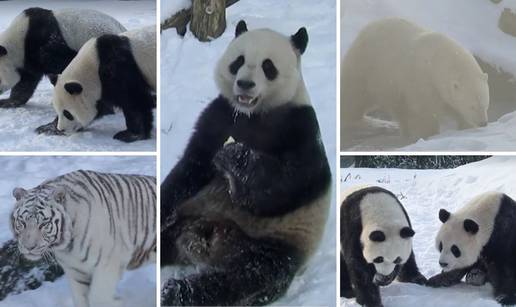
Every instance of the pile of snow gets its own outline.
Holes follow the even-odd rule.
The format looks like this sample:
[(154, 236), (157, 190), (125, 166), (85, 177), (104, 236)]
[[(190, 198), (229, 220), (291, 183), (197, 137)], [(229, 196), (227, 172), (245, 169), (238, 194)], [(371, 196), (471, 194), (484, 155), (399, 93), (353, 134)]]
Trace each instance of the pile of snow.
[[(151, 139), (128, 144), (112, 139), (113, 135), (126, 128), (122, 112), (107, 116), (95, 122), (83, 132), (76, 133), (70, 136), (53, 136), (39, 135), (34, 132), (36, 128), (53, 120), (56, 115), (51, 103), (53, 88), (49, 81), (44, 77), (33, 96), (25, 106), (14, 109), (0, 109), (0, 148), (5, 151), (156, 151), (156, 135), (154, 131)], [(119, 21), (128, 29), (133, 29), (156, 24), (156, 1), (118, 1), (112, 0), (100, 1), (88, 0), (82, 1), (50, 0), (43, 3), (38, 0), (29, 0), (27, 1), (0, 1), (0, 31), (6, 29), (13, 19), (25, 9), (31, 7), (43, 7), (49, 9), (63, 9), (67, 8), (96, 9), (112, 16)], [(0, 99), (9, 98), (10, 91), (0, 95)]]
[[(413, 241), (416, 260), (421, 271), (428, 278), (440, 272), (438, 261), (439, 254), (435, 247), (434, 240), (441, 223), (438, 219), (438, 212), (440, 208), (445, 208), (449, 211), (454, 212), (478, 194), (489, 191), (496, 191), (503, 192), (516, 199), (516, 185), (512, 184), (516, 179), (516, 157), (498, 156), (452, 169), (444, 170), (415, 170), (351, 168), (341, 169), (341, 191), (354, 186), (366, 184), (384, 187), (396, 194), (406, 209), (416, 233)], [(394, 282), (390, 285), (381, 289), (382, 299), (385, 307), (438, 307), (494, 307), (499, 305), (493, 297), (491, 284), (478, 287), (462, 284), (448, 288), (437, 289), (411, 284)], [(341, 299), (341, 305), (346, 307), (359, 306), (354, 299)]]
[[(156, 163), (154, 157), (0, 157), (0, 162), (3, 176), (0, 180), (0, 201), (3, 205), (0, 209), (0, 244), (12, 238), (8, 223), (10, 213), (14, 204), (14, 200), (12, 196), (12, 190), (16, 187), (32, 188), (47, 179), (79, 169), (86, 169), (104, 172), (150, 175), (156, 176)], [(137, 270), (126, 272), (119, 286), (118, 294), (124, 301), (123, 307), (154, 307), (156, 303), (156, 264), (149, 264)], [(0, 301), (0, 307), (22, 307), (45, 306), (73, 307), (71, 291), (67, 278), (62, 277), (55, 282), (46, 282), (38, 289), (23, 292), (20, 294), (8, 296), (5, 300)]]
[[(195, 39), (191, 33), (187, 33), (185, 38), (181, 39), (174, 29), (162, 32), (161, 40), (161, 98), (161, 173), (163, 179), (181, 156), (198, 115), (218, 94), (213, 78), (213, 72), (216, 62), (234, 36), (234, 29), (239, 20), (245, 19), (250, 29), (267, 27), (285, 34), (294, 34), (302, 25), (307, 27), (310, 42), (302, 59), (304, 79), (321, 126), (322, 137), (334, 175), (335, 173), (336, 150), (335, 73), (336, 62), (335, 45), (335, 1), (329, 0), (315, 2), (311, 0), (264, 0), (262, 1), (240, 1), (227, 9), (228, 26), (225, 33), (219, 38), (209, 43), (202, 43)], [(286, 296), (278, 301), (277, 305), (321, 305), (334, 306), (336, 293), (335, 288), (335, 207), (333, 201), (324, 239), (317, 253), (303, 273), (295, 279)]]
[[(398, 1), (394, 0), (347, 0), (342, 2), (341, 9), (341, 58), (344, 56), (362, 28), (372, 21), (388, 17), (401, 17), (434, 31), (448, 35), (485, 62), (516, 77), (516, 61), (514, 61), (514, 50), (516, 50), (516, 38), (501, 31), (498, 27), (498, 20), (504, 8), (516, 10), (516, 1), (503, 1), (499, 4), (495, 4), (488, 0), (431, 0)], [(399, 137), (399, 131), (374, 122), (369, 131), (365, 131), (350, 143), (348, 150), (419, 150), (423, 151), (444, 150), (453, 150), (472, 151), (476, 150), (507, 151), (516, 148), (513, 136), (507, 136), (508, 131), (516, 131), (516, 121), (512, 120), (516, 115), (516, 101), (491, 101), (489, 114), (491, 123), (486, 127), (478, 129), (471, 129), (459, 131), (444, 131), (440, 134), (432, 137), (425, 141), (421, 140), (413, 145), (406, 144)], [(500, 108), (506, 116), (499, 117), (491, 115), (500, 113)]]

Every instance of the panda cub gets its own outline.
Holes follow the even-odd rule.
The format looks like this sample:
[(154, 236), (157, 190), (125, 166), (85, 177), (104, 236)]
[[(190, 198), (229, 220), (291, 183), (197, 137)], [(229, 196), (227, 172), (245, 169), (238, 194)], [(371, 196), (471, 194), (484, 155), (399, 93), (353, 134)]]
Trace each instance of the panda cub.
[(288, 37), (268, 29), (248, 30), (245, 21), (239, 21), (234, 37), (216, 66), (215, 77), (221, 94), (207, 106), (200, 116), (183, 156), (163, 182), (161, 191), (162, 241), (161, 260), (163, 265), (185, 264), (199, 266), (198, 273), (167, 280), (162, 289), (161, 305), (263, 305), (273, 302), (285, 293), (294, 277), (304, 266), (321, 241), (330, 206), (331, 192), (331, 173), (320, 134), (317, 118), (307, 93), (301, 71), (301, 56), (307, 47), (308, 37), (305, 27)]
[(126, 142), (131, 142), (150, 138), (153, 122), (153, 109), (156, 105), (154, 93), (156, 88), (156, 33), (155, 26), (150, 26), (141, 29), (125, 32), (119, 35), (105, 35), (88, 41), (80, 50), (78, 54), (58, 78), (54, 90), (53, 105), (58, 117), (57, 129), (69, 134), (86, 127), (102, 113), (102, 109), (107, 105), (122, 108), (126, 123), (126, 129), (115, 134), (113, 138)]
[(7, 108), (24, 105), (32, 96), (43, 75), (53, 77), (62, 72), (74, 57), (83, 44), (91, 38), (105, 34), (120, 33), (126, 31), (124, 27), (112, 17), (94, 10), (61, 10), (53, 11), (40, 8), (29, 8), (15, 18), (4, 32), (0, 33), (0, 94), (6, 91), (11, 90), (9, 99), (0, 99), (0, 107)]
[(460, 283), (461, 279), (466, 275), (466, 282), (471, 284), (480, 285), (488, 281), (493, 285), (495, 298), (501, 305), (516, 305), (516, 230), (513, 226), (516, 222), (516, 202), (505, 194), (496, 192), (489, 192), (477, 196), (462, 208), (453, 214), (442, 208), (439, 212), (439, 218), (442, 224), (436, 238), (436, 246), (440, 254), (439, 263), (442, 268), (443, 272), (429, 279), (428, 284), (435, 287), (449, 286)]
[(381, 300), (379, 286), (384, 286), (389, 284), (397, 277), (399, 281), (421, 284), (426, 283), (426, 278), (419, 272), (412, 249), (412, 238), (415, 234), (405, 209), (393, 193), (382, 188), (373, 186), (356, 188), (347, 192), (343, 197), (341, 209), (341, 296), (348, 298), (355, 297), (359, 304), (370, 307), (383, 306)]

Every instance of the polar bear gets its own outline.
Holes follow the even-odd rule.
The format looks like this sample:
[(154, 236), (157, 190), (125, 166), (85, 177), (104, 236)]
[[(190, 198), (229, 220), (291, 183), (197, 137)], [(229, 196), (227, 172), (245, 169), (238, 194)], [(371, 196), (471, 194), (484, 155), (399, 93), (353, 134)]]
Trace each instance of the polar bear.
[(414, 141), (439, 133), (442, 124), (452, 119), (456, 127), (463, 129), (487, 125), (487, 111), (489, 104), (489, 90), (486, 75), (482, 70), (470, 52), (466, 50), (453, 40), (445, 35), (427, 30), (406, 20), (398, 18), (388, 18), (370, 23), (361, 31), (343, 59), (341, 70), (341, 136), (364, 124), (363, 119), (368, 112), (380, 109), (399, 123), (401, 135), (409, 141)]

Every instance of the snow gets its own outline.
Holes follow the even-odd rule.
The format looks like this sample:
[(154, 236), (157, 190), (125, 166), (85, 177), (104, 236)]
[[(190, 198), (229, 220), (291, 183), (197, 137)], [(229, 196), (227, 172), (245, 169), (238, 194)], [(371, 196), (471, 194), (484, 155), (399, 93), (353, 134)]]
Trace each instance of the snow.
[(163, 21), (168, 18), (172, 16), (176, 13), (184, 9), (190, 8), (192, 4), (192, 0), (175, 0), (173, 1), (161, 1), (160, 12), (161, 17), (161, 21)]
[[(181, 156), (199, 114), (218, 93), (212, 77), (216, 62), (234, 36), (234, 29), (239, 20), (244, 19), (248, 24), (249, 29), (267, 27), (286, 34), (294, 34), (301, 26), (306, 26), (309, 34), (309, 42), (307, 50), (302, 59), (303, 73), (306, 85), (319, 120), (323, 140), (333, 174), (335, 174), (336, 148), (335, 75), (336, 59), (335, 28), (336, 3), (332, 0), (317, 1), (307, 0), (265, 0), (261, 1), (241, 1), (228, 8), (227, 13), (228, 26), (224, 35), (209, 43), (200, 43), (189, 32), (183, 40), (176, 33), (175, 29), (164, 31), (161, 36), (161, 98), (161, 176), (165, 177)], [(326, 228), (326, 232), (317, 253), (312, 259), (305, 271), (294, 280), (286, 296), (277, 301), (277, 305), (321, 305), (334, 306), (336, 294), (335, 277), (336, 266), (335, 259), (335, 204), (333, 200), (331, 211)], [(170, 276), (171, 269), (162, 270), (162, 277)]]
[[(514, 50), (516, 50), (516, 38), (501, 31), (498, 27), (498, 18), (505, 7), (516, 11), (516, 0), (506, 0), (497, 5), (488, 0), (416, 0), (410, 1), (388, 0), (344, 0), (341, 6), (341, 57), (345, 56), (346, 52), (362, 28), (370, 22), (378, 19), (395, 16), (408, 19), (424, 27), (450, 36), (485, 62), (512, 75), (511, 87), (516, 88), (516, 61), (514, 61)], [(400, 139), (397, 127), (380, 122), (371, 122), (369, 128), (354, 137), (347, 145), (346, 150), (382, 150), (427, 151), (457, 150), (466, 151), (482, 150), (497, 151), (511, 151), (516, 147), (514, 139), (508, 132), (516, 130), (516, 101), (504, 101), (491, 97), (489, 113), (490, 121), (488, 127), (457, 131), (453, 131), (446, 127), (437, 135), (425, 140), (420, 140), (415, 144), (407, 144)], [(507, 114), (499, 119), (499, 114)]]
[[(107, 116), (96, 121), (84, 131), (68, 136), (53, 136), (39, 135), (34, 132), (36, 128), (53, 120), (56, 115), (51, 103), (53, 87), (48, 80), (44, 78), (33, 96), (25, 106), (14, 109), (0, 109), (0, 147), (4, 151), (156, 151), (156, 135), (154, 131), (151, 139), (127, 144), (113, 139), (113, 135), (120, 131), (125, 129), (125, 120), (120, 110), (114, 115)], [(50, 0), (43, 3), (38, 0), (30, 0), (26, 1), (2, 1), (0, 5), (0, 31), (4, 30), (17, 15), (27, 8), (36, 6), (51, 9), (77, 8), (86, 9), (96, 9), (114, 17), (124, 25), (128, 30), (156, 24), (156, 6), (155, 1), (121, 1), (107, 0), (103, 1), (87, 0), (82, 1)], [(10, 91), (0, 95), (0, 99), (8, 98)]]
[[(5, 205), (0, 208), (0, 219), (5, 222), (0, 223), (0, 242), (4, 242), (12, 238), (8, 223), (10, 212), (14, 203), (11, 191), (16, 187), (32, 188), (47, 179), (78, 169), (86, 169), (106, 172), (151, 175), (156, 176), (156, 163), (155, 157), (146, 156), (136, 157), (32, 157), (0, 157), (0, 163), (2, 167), (3, 175), (0, 181), (0, 201)], [(148, 264), (136, 271), (129, 271), (125, 273), (119, 287), (118, 295), (123, 299), (125, 307), (145, 307), (156, 306), (156, 264)], [(48, 306), (73, 307), (71, 292), (68, 281), (65, 276), (54, 282), (46, 282), (38, 289), (23, 292), (20, 294), (8, 296), (5, 300), (0, 301), (0, 307), (23, 307)]]
[[(413, 248), (419, 268), (425, 277), (430, 277), (440, 272), (438, 263), (439, 255), (435, 247), (434, 240), (441, 223), (438, 219), (438, 212), (441, 207), (453, 212), (462, 207), (476, 195), (489, 191), (503, 192), (516, 199), (516, 187), (510, 183), (516, 181), (516, 156), (498, 156), (452, 169), (436, 170), (369, 169), (363, 168), (349, 168), (341, 169), (341, 191), (353, 186), (366, 184), (381, 186), (395, 193), (406, 209), (416, 233), (413, 242)], [(435, 289), (412, 284), (400, 283), (396, 281), (380, 290), (385, 307), (403, 307), (407, 306), (430, 307), (438, 306), (445, 307), (494, 307), (500, 305), (493, 299), (492, 288), (489, 284), (479, 287), (462, 284), (448, 288)], [(353, 299), (341, 299), (341, 305), (348, 307), (360, 306)]]

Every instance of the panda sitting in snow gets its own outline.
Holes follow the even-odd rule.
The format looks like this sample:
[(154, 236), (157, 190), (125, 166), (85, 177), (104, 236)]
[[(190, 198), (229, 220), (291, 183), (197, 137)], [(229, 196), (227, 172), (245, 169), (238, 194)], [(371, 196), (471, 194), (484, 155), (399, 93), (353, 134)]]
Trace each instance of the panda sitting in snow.
[(11, 89), (9, 98), (0, 100), (0, 107), (5, 108), (18, 107), (24, 105), (32, 96), (43, 75), (51, 76), (51, 82), (55, 75), (60, 74), (75, 56), (83, 44), (90, 39), (105, 34), (121, 33), (126, 29), (117, 21), (108, 15), (92, 10), (62, 10), (52, 11), (40, 8), (29, 8), (15, 18), (6, 30), (0, 34), (0, 94)]
[(155, 25), (114, 35), (106, 35), (90, 40), (82, 47), (77, 55), (58, 78), (54, 88), (53, 106), (58, 116), (57, 130), (70, 134), (86, 127), (95, 119), (102, 115), (102, 110), (107, 106), (114, 106), (122, 109), (126, 123), (126, 129), (115, 134), (113, 138), (126, 142), (131, 142), (150, 138), (153, 124), (153, 109), (156, 105), (154, 93), (156, 86), (156, 36)]
[(465, 275), (466, 282), (475, 285), (481, 285), (488, 281), (492, 284), (496, 301), (503, 305), (516, 305), (516, 231), (514, 226), (516, 222), (516, 202), (504, 193), (491, 192), (479, 195), (462, 208), (453, 214), (442, 208), (439, 213), (439, 219), (443, 223), (436, 238), (436, 246), (440, 254), (439, 263), (444, 272), (429, 279), (428, 285), (436, 287), (447, 287), (459, 283)]
[(349, 190), (343, 197), (344, 199), (341, 205), (341, 269), (340, 276), (341, 296), (348, 298), (356, 297), (357, 303), (369, 307), (376, 307), (383, 306), (381, 300), (379, 286), (389, 285), (397, 277), (399, 281), (421, 284), (426, 283), (426, 278), (419, 272), (412, 249), (412, 238), (415, 234), (406, 211), (394, 194), (380, 187), (360, 187)]
[(331, 198), (331, 175), (314, 110), (311, 105), (302, 77), (300, 59), (307, 46), (309, 36), (303, 27), (290, 38), (268, 29), (248, 31), (245, 22), (239, 21), (235, 37), (216, 66), (216, 82), (222, 94), (210, 103), (200, 116), (183, 156), (162, 184), (161, 213), (162, 218), (161, 253), (161, 265), (191, 264), (200, 266), (200, 272), (178, 278), (170, 278), (162, 288), (161, 304), (165, 306), (186, 305), (263, 305), (273, 302), (286, 292), (292, 280), (314, 252), (323, 235)]

